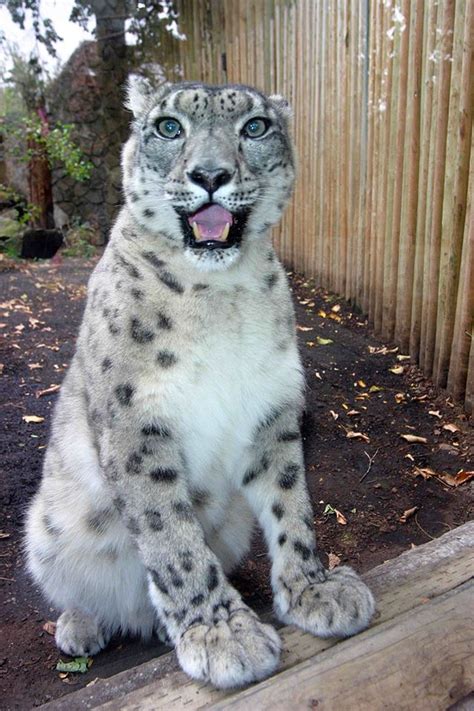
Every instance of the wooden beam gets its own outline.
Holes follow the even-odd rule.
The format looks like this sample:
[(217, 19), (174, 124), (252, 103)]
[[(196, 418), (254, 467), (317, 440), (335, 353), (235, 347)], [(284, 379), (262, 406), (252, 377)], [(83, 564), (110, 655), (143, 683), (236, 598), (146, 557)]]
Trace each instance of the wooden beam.
[(474, 688), (474, 582), (470, 581), (447, 593), (338, 645), (276, 676), (212, 706), (215, 711), (223, 709), (253, 709), (274, 711), (291, 709), (314, 709), (325, 711), (345, 708), (354, 711), (410, 710), (443, 711), (454, 702), (468, 694)]
[[(378, 566), (362, 577), (373, 591), (377, 602), (377, 614), (372, 627), (364, 635), (391, 621), (412, 610), (421, 611), (427, 602), (460, 586), (471, 577), (474, 569), (474, 522), (470, 522), (424, 545), (405, 552), (397, 558)], [(85, 688), (44, 706), (45, 709), (75, 711), (94, 708), (108, 709), (147, 710), (197, 709), (225, 700), (228, 704), (236, 692), (222, 692), (192, 681), (179, 669), (174, 653), (170, 653), (108, 679), (99, 680), (93, 687)], [(343, 642), (316, 638), (294, 627), (283, 627), (280, 632), (284, 649), (279, 671), (291, 669), (331, 648), (357, 643), (358, 637)], [(464, 609), (464, 621), (473, 620), (472, 604)], [(451, 704), (468, 692), (461, 688), (458, 697), (452, 698)], [(439, 627), (444, 631), (444, 623)]]

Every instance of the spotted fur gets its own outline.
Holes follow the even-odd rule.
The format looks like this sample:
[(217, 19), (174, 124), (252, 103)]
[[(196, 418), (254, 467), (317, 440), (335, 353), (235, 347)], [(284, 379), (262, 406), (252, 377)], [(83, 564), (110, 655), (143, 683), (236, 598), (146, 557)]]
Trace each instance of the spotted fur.
[[(272, 560), (272, 583), (278, 617), (317, 634), (351, 635), (367, 625), (374, 609), (370, 592), (349, 568), (325, 572), (316, 554), (311, 508), (305, 482), (299, 423), (303, 404), (303, 376), (295, 338), (293, 310), (285, 273), (272, 250), (268, 230), (278, 220), (293, 185), (294, 161), (288, 129), (289, 110), (285, 101), (241, 86), (211, 87), (198, 84), (166, 85), (157, 90), (138, 78), (129, 88), (129, 106), (134, 114), (131, 136), (123, 151), (125, 204), (112, 231), (109, 244), (89, 283), (89, 297), (75, 356), (63, 384), (54, 417), (41, 486), (28, 512), (26, 544), (30, 571), (50, 602), (63, 611), (58, 621), (56, 642), (68, 654), (94, 654), (118, 631), (149, 635), (163, 624), (185, 672), (226, 689), (266, 677), (277, 668), (280, 646), (277, 632), (257, 619), (225, 577), (248, 550), (254, 519), (262, 526)], [(189, 178), (197, 165), (209, 170), (225, 168), (229, 179), (212, 193), (212, 199), (233, 214), (245, 215), (240, 241), (227, 248), (196, 248), (185, 242), (183, 219), (211, 199), (206, 189)], [(157, 120), (173, 116), (183, 128), (178, 140), (167, 140), (157, 134)], [(265, 118), (268, 131), (256, 140), (244, 135), (243, 126), (253, 117)]]

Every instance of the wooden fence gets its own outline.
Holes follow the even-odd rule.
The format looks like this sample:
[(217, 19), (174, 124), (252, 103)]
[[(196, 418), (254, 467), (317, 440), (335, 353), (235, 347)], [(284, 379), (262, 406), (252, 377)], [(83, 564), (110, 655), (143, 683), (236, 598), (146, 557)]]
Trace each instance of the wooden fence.
[(409, 352), (425, 372), (472, 410), (474, 406), (474, 347), (471, 342), (474, 298), (474, 234), (472, 125), (474, 97), (474, 0), (176, 0), (180, 30), (188, 36), (184, 42), (169, 42), (168, 63), (185, 77), (214, 83), (233, 82), (253, 84), (267, 92), (284, 94), (291, 102), (295, 111), (294, 134), (299, 157), (299, 177), (291, 206), (274, 236), (282, 260), (363, 308), (381, 338), (396, 342), (403, 352)]

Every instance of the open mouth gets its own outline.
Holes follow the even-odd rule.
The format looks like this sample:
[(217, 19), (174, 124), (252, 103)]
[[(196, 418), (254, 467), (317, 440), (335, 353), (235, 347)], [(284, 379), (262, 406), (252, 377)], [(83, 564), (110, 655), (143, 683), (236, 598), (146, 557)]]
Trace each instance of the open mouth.
[(180, 213), (180, 217), (185, 241), (187, 245), (194, 249), (226, 249), (240, 243), (248, 215), (248, 211), (243, 211), (236, 213), (232, 213), (216, 203), (208, 203), (192, 214)]

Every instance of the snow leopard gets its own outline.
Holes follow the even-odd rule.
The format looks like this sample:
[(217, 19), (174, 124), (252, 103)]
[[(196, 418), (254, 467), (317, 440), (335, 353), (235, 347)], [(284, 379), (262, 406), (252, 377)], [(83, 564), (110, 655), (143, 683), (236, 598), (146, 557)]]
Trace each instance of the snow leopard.
[(291, 110), (286, 100), (246, 86), (185, 83), (156, 85), (137, 75), (129, 81), (127, 107), (132, 111), (131, 134), (122, 152), (124, 202), (106, 248), (89, 281), (88, 298), (76, 348), (56, 404), (40, 487), (28, 510), (26, 526), (27, 567), (49, 602), (61, 611), (56, 628), (56, 646), (69, 655), (94, 655), (105, 647), (113, 634), (151, 635), (164, 628), (183, 670), (191, 677), (227, 689), (263, 679), (277, 669), (281, 646), (278, 633), (245, 604), (227, 577), (248, 552), (255, 521), (260, 526), (268, 547), (275, 614), (281, 621), (320, 636), (350, 636), (364, 629), (372, 618), (375, 603), (370, 591), (350, 566), (325, 570), (316, 551), (313, 514), (305, 478), (300, 425), (304, 402), (304, 378), (295, 335), (295, 317), (286, 273), (272, 246), (270, 228), (277, 223), (292, 192), (296, 163), (290, 133)]

